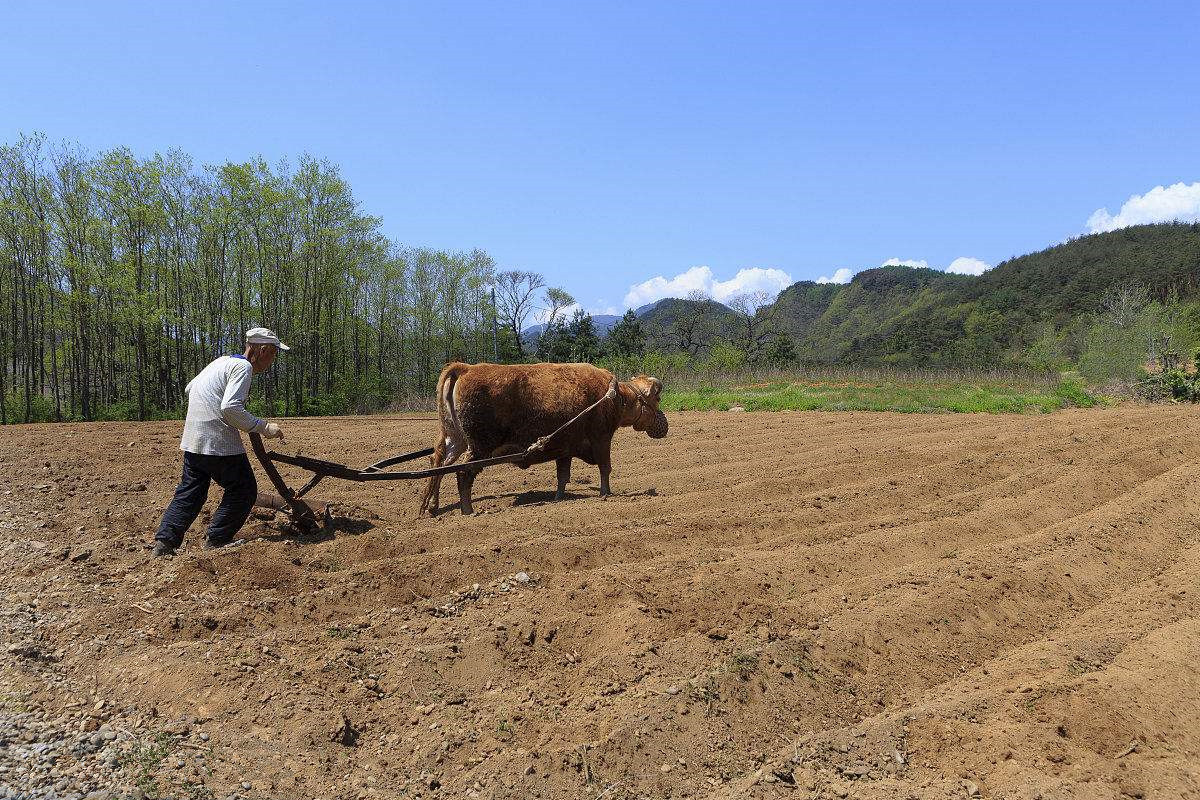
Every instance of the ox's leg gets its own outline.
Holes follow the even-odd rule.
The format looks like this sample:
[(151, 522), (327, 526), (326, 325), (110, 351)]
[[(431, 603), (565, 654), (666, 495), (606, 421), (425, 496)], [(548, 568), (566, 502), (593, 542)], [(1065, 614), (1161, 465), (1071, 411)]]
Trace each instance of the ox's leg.
[(601, 496), (606, 496), (611, 495), (609, 479), (611, 471), (611, 439), (595, 446), (596, 454), (596, 461), (600, 474), (600, 492)]
[(566, 490), (570, 479), (571, 463), (572, 458), (568, 456), (563, 458), (556, 459), (557, 485), (557, 490), (555, 499), (560, 501), (565, 498)]
[[(419, 508), (419, 516), (431, 515), (436, 513), (439, 502), (441, 476), (431, 476), (428, 480), (421, 496)], [(431, 458), (431, 466), (435, 468), (443, 465), (445, 457), (447, 438), (443, 436), (435, 443), (434, 452)]]
[[(436, 443), (434, 453), (431, 458), (431, 466), (436, 468), (445, 465), (453, 464), (465, 451), (465, 442), (461, 442), (454, 436), (445, 435)], [(422, 496), (420, 510), (420, 515), (436, 514), (439, 510), (441, 474), (429, 478), (426, 488)]]
[(478, 469), (463, 469), (456, 474), (459, 494), (460, 496), (460, 509), (462, 514), (469, 515), (473, 513), (472, 498), (472, 490), (474, 480), (478, 473)]

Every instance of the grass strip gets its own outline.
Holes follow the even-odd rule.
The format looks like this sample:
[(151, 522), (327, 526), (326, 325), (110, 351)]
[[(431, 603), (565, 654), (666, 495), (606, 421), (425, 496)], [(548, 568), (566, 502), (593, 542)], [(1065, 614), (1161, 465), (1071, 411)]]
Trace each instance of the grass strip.
[(712, 387), (683, 391), (665, 391), (660, 405), (665, 411), (706, 410), (728, 410), (737, 405), (748, 411), (797, 411), (814, 410), (837, 411), (889, 411), (906, 413), (1047, 413), (1067, 407), (1092, 407), (1100, 402), (1079, 383), (1064, 380), (1057, 387), (1039, 386), (1016, 387), (1012, 386), (921, 382), (895, 382), (801, 381), (727, 387)]

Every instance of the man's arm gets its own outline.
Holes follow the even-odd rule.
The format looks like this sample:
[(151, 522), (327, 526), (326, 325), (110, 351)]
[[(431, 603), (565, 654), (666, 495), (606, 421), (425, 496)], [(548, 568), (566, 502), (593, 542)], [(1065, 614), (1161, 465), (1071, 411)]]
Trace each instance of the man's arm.
[(239, 430), (261, 434), (265, 432), (268, 423), (249, 412), (246, 408), (253, 370), (249, 363), (235, 361), (227, 380), (221, 406), (221, 416), (226, 423)]

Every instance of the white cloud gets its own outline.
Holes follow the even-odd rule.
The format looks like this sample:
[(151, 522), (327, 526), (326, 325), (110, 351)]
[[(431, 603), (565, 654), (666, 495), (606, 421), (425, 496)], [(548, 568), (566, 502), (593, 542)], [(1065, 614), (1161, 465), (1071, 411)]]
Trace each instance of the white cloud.
[(635, 308), (668, 297), (684, 298), (693, 291), (703, 291), (722, 303), (739, 294), (755, 291), (766, 291), (775, 295), (794, 282), (791, 276), (779, 269), (758, 267), (741, 269), (730, 280), (718, 281), (709, 266), (695, 266), (670, 278), (658, 276), (631, 286), (624, 299), (625, 307)]
[(917, 268), (929, 268), (929, 263), (925, 260), (903, 260), (896, 258), (892, 258), (883, 262), (880, 266), (903, 266)]
[(1085, 223), (1090, 233), (1110, 231), (1133, 225), (1175, 221), (1195, 222), (1200, 220), (1200, 182), (1185, 184), (1181, 182), (1167, 187), (1157, 186), (1142, 195), (1133, 195), (1123, 204), (1116, 215), (1111, 214), (1106, 207), (1096, 210)]
[(982, 260), (968, 257), (960, 257), (952, 261), (950, 265), (946, 267), (945, 271), (949, 273), (977, 276), (981, 275), (992, 267)]
[(848, 268), (838, 268), (832, 276), (822, 276), (817, 279), (815, 283), (822, 284), (844, 284), (849, 283), (854, 274), (852, 270)]
[(669, 279), (661, 276), (656, 276), (644, 282), (631, 286), (624, 299), (624, 306), (634, 308), (667, 297), (686, 297), (691, 291), (708, 291), (713, 279), (712, 270), (706, 266), (696, 266)]
[(713, 281), (711, 289), (711, 293), (716, 300), (723, 302), (743, 293), (761, 291), (768, 292), (773, 297), (794, 282), (791, 276), (779, 269), (754, 267), (739, 270), (733, 278), (727, 281)]

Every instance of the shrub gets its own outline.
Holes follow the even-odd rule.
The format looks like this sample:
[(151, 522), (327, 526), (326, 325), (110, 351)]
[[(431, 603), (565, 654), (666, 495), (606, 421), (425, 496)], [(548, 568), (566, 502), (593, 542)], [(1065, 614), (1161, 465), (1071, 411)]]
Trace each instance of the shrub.
[(6, 423), (29, 422), (47, 422), (54, 421), (54, 404), (49, 398), (39, 395), (35, 395), (30, 398), (29, 416), (26, 420), (25, 396), (21, 393), (11, 391), (5, 399)]
[(1157, 402), (1200, 402), (1200, 354), (1196, 355), (1195, 362), (1196, 371), (1189, 372), (1177, 366), (1164, 369), (1157, 373), (1146, 375), (1137, 385), (1138, 394), (1146, 399)]

